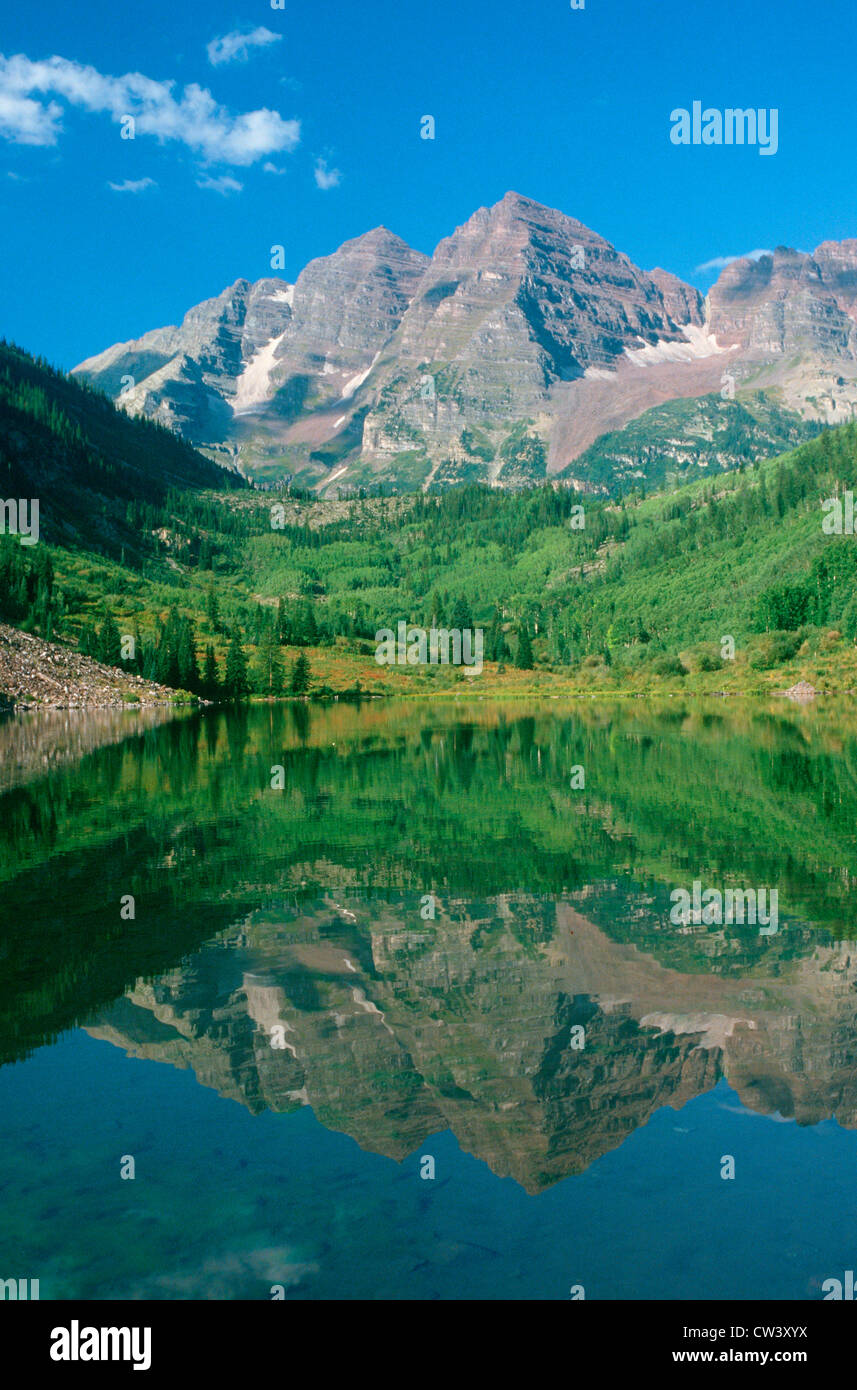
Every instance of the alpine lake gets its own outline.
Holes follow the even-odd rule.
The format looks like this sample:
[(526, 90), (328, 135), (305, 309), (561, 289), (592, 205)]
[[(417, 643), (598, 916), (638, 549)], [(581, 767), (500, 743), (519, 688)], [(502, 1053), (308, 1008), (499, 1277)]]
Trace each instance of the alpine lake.
[[(494, 701), (284, 702), (228, 708), (23, 714), (0, 721), (0, 1279), (38, 1280), (41, 1299), (823, 1299), (854, 1267), (857, 1242), (857, 705), (844, 701)], [(675, 892), (777, 892), (775, 926), (671, 912)]]

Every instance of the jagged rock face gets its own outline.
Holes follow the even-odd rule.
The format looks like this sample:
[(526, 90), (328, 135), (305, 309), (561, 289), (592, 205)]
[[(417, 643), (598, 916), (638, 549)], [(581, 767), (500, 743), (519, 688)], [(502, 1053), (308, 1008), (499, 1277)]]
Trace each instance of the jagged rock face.
[(672, 273), (657, 267), (650, 272), (649, 277), (661, 294), (666, 314), (675, 323), (681, 325), (693, 324), (700, 325), (704, 322), (704, 299), (698, 290), (682, 281)]
[(833, 424), (854, 418), (857, 407), (857, 240), (822, 243), (812, 255), (781, 247), (756, 261), (743, 258), (726, 267), (708, 295), (709, 327), (720, 342), (731, 345), (736, 379), (741, 384), (776, 388), (784, 406), (807, 418)]
[(396, 452), (415, 440), (431, 448), (452, 443), (463, 428), (475, 426), (502, 437), (518, 420), (531, 418), (546, 406), (551, 385), (580, 377), (590, 368), (607, 368), (627, 350), (662, 341), (685, 341), (679, 325), (702, 321), (702, 299), (691, 287), (661, 273), (660, 283), (580, 222), (510, 192), (496, 207), (479, 209), (467, 223), (439, 245), (389, 351), (390, 365), (372, 379), (381, 397), (364, 424), (364, 452)]
[[(236, 418), (263, 410), (270, 404), (286, 418), (327, 401), (348, 400), (399, 323), (428, 259), (381, 227), (342, 246), (334, 255), (310, 262), (293, 287), (280, 279), (239, 280), (220, 295), (189, 310), (180, 328), (157, 329), (134, 342), (122, 344), (80, 364), (75, 370), (98, 383), (132, 412), (150, 415), (198, 442), (228, 441)], [(134, 377), (134, 386), (123, 383), (126, 376)]]
[(291, 287), (281, 280), (242, 281), (188, 312), (180, 328), (159, 329), (81, 363), (75, 370), (96, 381), (130, 411), (152, 415), (200, 444), (235, 446), (238, 452), (254, 426), (285, 445), (322, 443), (346, 436), (353, 415), (362, 422), (362, 452), (369, 461), (417, 447), (429, 457), (458, 456), (462, 430), (476, 425), (499, 443), (515, 425), (548, 410), (551, 385), (609, 366), (625, 352), (661, 342), (685, 342), (681, 326), (702, 324), (700, 294), (664, 271), (648, 275), (583, 224), (513, 193), (491, 209), (483, 208), (438, 247), (431, 261), (382, 227), (346, 243), (335, 254), (310, 262)]
[(381, 227), (308, 264), (292, 287), (282, 280), (241, 281), (188, 312), (181, 326), (156, 330), (133, 342), (120, 344), (76, 367), (118, 399), (130, 412), (151, 415), (249, 473), (273, 477), (288, 472), (304, 486), (347, 487), (383, 478), (407, 487), (475, 479), (512, 487), (559, 474), (584, 487), (568, 467), (601, 433), (619, 429), (651, 408), (682, 397), (721, 396), (724, 370), (734, 375), (736, 389), (767, 389), (784, 409), (835, 424), (857, 410), (857, 240), (823, 243), (812, 255), (781, 247), (756, 261), (742, 259), (727, 266), (707, 297), (661, 268), (646, 273), (583, 223), (511, 192), (492, 208), (482, 208), (438, 246), (430, 260)]
[(218, 296), (188, 310), (181, 326), (155, 330), (134, 341), (118, 345), (80, 364), (74, 371), (96, 382), (131, 413), (153, 417), (196, 442), (209, 442), (227, 434), (234, 414), (228, 404), (246, 367), (266, 344), (283, 332), (291, 319), (291, 288), (284, 280), (264, 279), (253, 284), (240, 279)]
[(854, 359), (857, 355), (857, 325), (850, 314), (857, 296), (857, 242), (838, 244), (826, 243), (812, 256), (782, 247), (756, 261), (743, 258), (726, 267), (709, 294), (709, 326), (718, 338), (739, 343), (744, 350), (764, 358), (804, 352)]
[(427, 257), (409, 248), (405, 242), (384, 228), (379, 228), (344, 244), (333, 255), (314, 260), (299, 274), (294, 289), (293, 311), (289, 328), (277, 344), (271, 386), (281, 387), (294, 377), (307, 377), (316, 404), (349, 400), (398, 326), (429, 262)]
[(812, 259), (819, 268), (824, 286), (833, 293), (840, 308), (857, 320), (857, 239), (846, 239), (841, 242), (829, 241), (823, 243), (814, 251)]

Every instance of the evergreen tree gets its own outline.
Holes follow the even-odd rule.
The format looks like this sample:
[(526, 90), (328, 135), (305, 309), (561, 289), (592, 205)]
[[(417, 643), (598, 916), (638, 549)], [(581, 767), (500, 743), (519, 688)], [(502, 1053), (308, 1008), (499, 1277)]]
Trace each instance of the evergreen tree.
[(247, 660), (241, 641), (238, 627), (234, 626), (227, 654), (224, 682), (224, 693), (227, 698), (233, 700), (241, 699), (249, 693), (249, 683), (247, 669)]
[(459, 596), (456, 601), (453, 608), (451, 620), (451, 627), (461, 631), (472, 628), (473, 624), (472, 616), (470, 606), (467, 600), (464, 596)]
[(219, 623), (219, 608), (213, 577), (209, 582), (206, 594), (206, 615), (211, 632), (214, 634), (218, 631)]
[(155, 680), (160, 684), (170, 685), (171, 669), (169, 645), (167, 641), (163, 624), (159, 621), (156, 641), (155, 658)]
[(207, 699), (216, 700), (220, 690), (219, 674), (213, 645), (209, 643), (206, 647), (202, 685), (202, 692)]
[(174, 605), (170, 610), (166, 624), (160, 627), (157, 650), (157, 681), (173, 689), (182, 687), (178, 653), (180, 642), (180, 617)]
[(263, 634), (259, 650), (257, 687), (260, 693), (268, 695), (278, 695), (282, 693), (284, 675), (278, 640), (277, 624), (270, 620)]
[(498, 663), (503, 663), (508, 655), (508, 650), (499, 610), (495, 608), (487, 638), (487, 658)]
[(158, 680), (158, 657), (155, 642), (147, 641), (142, 648), (138, 650), (138, 657), (140, 668), (140, 672), (144, 679), (155, 682)]
[(316, 645), (319, 639), (319, 634), (313, 605), (309, 600), (305, 600), (301, 607), (301, 611), (299, 616), (298, 629), (295, 639), (300, 645)]
[(90, 622), (85, 622), (80, 633), (78, 641), (78, 647), (81, 654), (96, 659), (98, 658), (99, 642), (98, 635), (94, 625)]
[(253, 612), (252, 619), (252, 636), (250, 639), (252, 645), (256, 647), (260, 646), (263, 640), (268, 620), (268, 615), (263, 605), (257, 604)]
[(179, 622), (176, 640), (176, 660), (179, 677), (179, 684), (182, 689), (194, 692), (199, 690), (200, 682), (193, 625), (189, 619), (183, 617)]
[(518, 631), (518, 644), (515, 665), (519, 670), (532, 670), (534, 664), (531, 643), (526, 624), (521, 624)]
[(308, 659), (304, 652), (299, 652), (291, 671), (290, 690), (292, 694), (303, 694), (308, 691), (311, 673)]
[(118, 667), (121, 663), (121, 637), (117, 626), (111, 614), (105, 610), (101, 625), (98, 631), (96, 658), (105, 665)]

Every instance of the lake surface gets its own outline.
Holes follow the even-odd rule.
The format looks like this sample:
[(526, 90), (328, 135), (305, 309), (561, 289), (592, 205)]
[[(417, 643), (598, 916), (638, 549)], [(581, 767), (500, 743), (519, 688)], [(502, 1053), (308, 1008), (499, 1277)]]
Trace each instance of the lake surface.
[[(822, 1283), (854, 1268), (857, 1255), (857, 708), (732, 702), (512, 703), (460, 700), (445, 703), (275, 704), (231, 711), (31, 715), (0, 725), (0, 1278), (39, 1278), (41, 1298), (252, 1298), (395, 1298), (569, 1298), (576, 1287), (589, 1299), (823, 1298)], [(676, 920), (671, 892), (703, 888), (777, 891), (776, 930), (751, 922)]]

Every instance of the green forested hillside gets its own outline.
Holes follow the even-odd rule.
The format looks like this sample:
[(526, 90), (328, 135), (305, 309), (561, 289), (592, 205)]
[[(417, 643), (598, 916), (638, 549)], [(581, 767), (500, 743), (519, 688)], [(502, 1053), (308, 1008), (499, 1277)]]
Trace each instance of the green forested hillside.
[(583, 480), (615, 496), (643, 483), (648, 489), (674, 486), (706, 474), (711, 476), (793, 448), (819, 434), (820, 426), (781, 406), (768, 392), (753, 390), (725, 400), (718, 393), (690, 399), (676, 399), (650, 409), (621, 429), (606, 433), (564, 469), (560, 477)]
[(244, 487), (243, 480), (210, 462), (172, 432), (152, 422), (129, 417), (99, 391), (67, 375), (9, 343), (0, 340), (0, 497), (39, 498), (41, 534), (46, 538), (120, 556), (123, 546), (138, 554), (144, 547), (145, 532), (138, 523), (137, 508), (163, 506), (171, 489)]
[(25, 549), (12, 536), (0, 540), (0, 618), (52, 635), (117, 664), (120, 632), (137, 639), (132, 669), (182, 687), (214, 693), (227, 677), (230, 692), (278, 693), (291, 680), (300, 649), (312, 649), (295, 688), (351, 688), (358, 679), (376, 689), (444, 689), (462, 677), (449, 669), (381, 668), (374, 661), (375, 632), (403, 620), (422, 626), (483, 627), (485, 635), (484, 689), (651, 687), (762, 689), (775, 679), (804, 677), (829, 688), (857, 687), (855, 538), (822, 531), (822, 500), (857, 483), (857, 424), (827, 431), (788, 454), (648, 495), (634, 489), (619, 500), (581, 495), (566, 486), (542, 484), (513, 494), (475, 484), (432, 495), (365, 496), (339, 501), (221, 486), (229, 477), (162, 430), (122, 417), (101, 397), (4, 348), (0, 440), (7, 495), (41, 495), (55, 511), (69, 497), (62, 526), (43, 525), (43, 544)]
[[(85, 574), (92, 563), (99, 565), (96, 593), (107, 585), (110, 572), (167, 573), (169, 560), (160, 537), (161, 523), (169, 520), (175, 499), (211, 487), (242, 489), (245, 481), (208, 460), (168, 430), (144, 419), (132, 419), (114, 406), (105, 395), (5, 341), (0, 341), (0, 497), (38, 507), (38, 544), (22, 547), (14, 535), (0, 536), (0, 619), (36, 630), (44, 637), (75, 637), (74, 619), (69, 627), (69, 613), (80, 601), (73, 586), (64, 588), (54, 585), (54, 558), (64, 556), (64, 568)], [(96, 651), (90, 640), (87, 654), (112, 658), (114, 641)]]
[(428, 626), (434, 618), (457, 625), (480, 624), (494, 637), (500, 628), (513, 655), (523, 628), (534, 641), (535, 658), (559, 667), (602, 664), (630, 675), (641, 666), (657, 677), (680, 676), (679, 654), (690, 650), (689, 670), (720, 667), (720, 639), (730, 635), (756, 671), (785, 664), (806, 641), (812, 648), (828, 630), (841, 628), (847, 644), (857, 636), (855, 538), (823, 533), (821, 501), (857, 483), (857, 425), (827, 432), (784, 457), (645, 498), (633, 493), (617, 504), (545, 486), (512, 496), (474, 486), (436, 497), (356, 502), (343, 511), (322, 503), (294, 508), (304, 525), (274, 531), (256, 502), (248, 502), (250, 532), (241, 560), (250, 585), (264, 596), (305, 594), (335, 631), (351, 621), (359, 633), (404, 617)]

